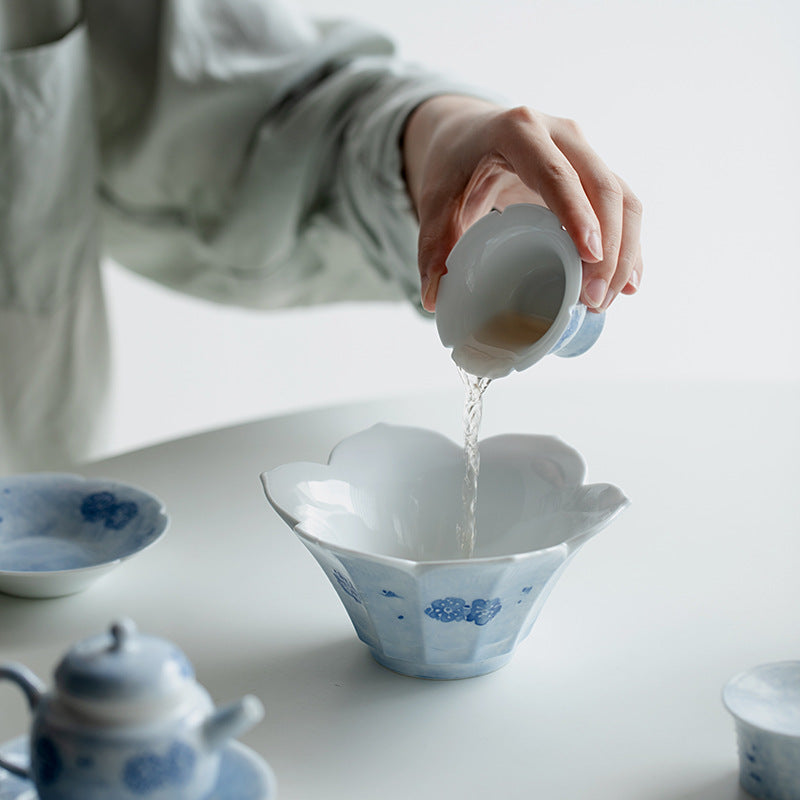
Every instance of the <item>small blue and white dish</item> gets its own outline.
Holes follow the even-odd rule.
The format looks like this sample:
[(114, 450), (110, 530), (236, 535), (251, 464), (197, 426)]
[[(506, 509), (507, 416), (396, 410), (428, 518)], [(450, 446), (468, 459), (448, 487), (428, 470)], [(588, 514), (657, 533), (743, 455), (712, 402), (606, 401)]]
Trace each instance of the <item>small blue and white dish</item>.
[(87, 479), (75, 474), (49, 473), (32, 473), (0, 478), (0, 592), (23, 597), (56, 597), (81, 591), (124, 561), (156, 542), (165, 532), (169, 521), (161, 501), (150, 493), (136, 487), (110, 480)]
[(762, 800), (800, 800), (800, 661), (784, 661), (760, 665), (738, 675), (729, 681), (723, 691), (723, 702), (735, 719), (740, 762), (740, 784), (747, 792)]
[[(276, 783), (274, 775), (269, 766), (253, 750), (238, 742), (234, 741), (226, 744), (221, 751), (220, 767), (214, 788), (204, 800), (270, 800), (276, 796)], [(0, 800), (38, 800), (38, 795), (34, 786), (28, 779), (22, 778), (0, 769)], [(0, 755), (23, 766), (27, 765), (29, 746), (28, 738), (23, 736), (0, 746)]]
[(261, 475), (268, 500), (318, 561), (348, 612), (357, 634), (380, 664), (400, 673), (416, 677), (447, 679), (473, 677), (498, 669), (510, 660), (518, 643), (528, 635), (547, 596), (566, 565), (579, 548), (629, 504), (621, 490), (608, 484), (583, 484), (587, 468), (579, 453), (553, 436), (503, 435), (481, 441), (477, 507), (477, 534), (474, 557), (464, 558), (457, 530), (463, 518), (464, 449), (444, 436), (425, 429), (381, 424), (343, 440), (333, 451), (327, 465), (301, 462), (278, 467)]

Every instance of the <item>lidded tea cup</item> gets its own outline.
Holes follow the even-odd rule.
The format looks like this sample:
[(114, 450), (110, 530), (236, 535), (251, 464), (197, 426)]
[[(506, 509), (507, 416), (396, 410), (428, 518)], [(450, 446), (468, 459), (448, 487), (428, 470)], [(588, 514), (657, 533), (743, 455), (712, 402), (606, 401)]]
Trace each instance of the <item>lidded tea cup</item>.
[(228, 741), (261, 720), (264, 707), (252, 695), (216, 710), (206, 690), (196, 681), (191, 664), (177, 647), (161, 638), (139, 634), (130, 619), (113, 623), (109, 632), (76, 643), (61, 660), (55, 672), (55, 686), (49, 693), (41, 681), (24, 666), (13, 664), (0, 665), (0, 678), (14, 681), (25, 694), (33, 714), (30, 742), (30, 768), (25, 768), (0, 758), (0, 768), (33, 781), (40, 800), (172, 800), (201, 800), (209, 795), (218, 776), (221, 750)]
[(582, 262), (573, 242), (554, 214), (544, 207), (531, 204), (515, 204), (502, 211), (493, 211), (473, 224), (456, 243), (446, 262), (447, 272), (440, 281), (436, 305), (436, 325), (442, 344), (452, 349), (452, 359), (466, 372), (479, 377), (498, 378), (529, 367), (548, 354), (570, 357), (582, 354), (596, 342), (604, 326), (605, 312), (590, 312), (579, 300), (582, 283)]

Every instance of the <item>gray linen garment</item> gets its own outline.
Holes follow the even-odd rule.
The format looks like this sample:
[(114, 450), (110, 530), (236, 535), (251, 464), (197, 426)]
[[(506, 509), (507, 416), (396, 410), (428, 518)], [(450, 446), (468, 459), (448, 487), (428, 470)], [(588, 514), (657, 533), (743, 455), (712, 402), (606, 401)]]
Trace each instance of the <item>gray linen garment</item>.
[(216, 301), (269, 308), (353, 299), (408, 298), (418, 305), (415, 222), (404, 187), (399, 143), (405, 119), (417, 104), (432, 95), (469, 89), (394, 60), (391, 41), (352, 22), (311, 23), (274, 0), (87, 0), (84, 20), (50, 42), (0, 51), (0, 472), (56, 466), (81, 458), (102, 420), (108, 373), (108, 342), (98, 261), (102, 251), (137, 272), (176, 289)]

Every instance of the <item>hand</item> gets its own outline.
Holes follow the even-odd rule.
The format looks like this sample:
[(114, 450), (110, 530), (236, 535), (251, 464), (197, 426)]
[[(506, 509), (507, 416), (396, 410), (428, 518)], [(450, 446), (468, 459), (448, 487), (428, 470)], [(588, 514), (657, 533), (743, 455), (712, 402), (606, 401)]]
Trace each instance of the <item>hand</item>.
[(465, 229), (493, 208), (504, 209), (508, 204), (524, 202), (545, 205), (555, 213), (573, 240), (583, 262), (584, 273), (581, 299), (590, 309), (605, 310), (619, 293), (632, 294), (638, 290), (643, 268), (640, 244), (641, 204), (624, 181), (609, 170), (591, 148), (574, 122), (525, 108), (503, 109), (489, 102), (466, 96), (442, 95), (424, 102), (411, 114), (404, 134), (403, 149), (407, 186), (420, 223), (418, 256), (423, 307), (434, 312), (440, 278), (446, 271), (445, 260)]

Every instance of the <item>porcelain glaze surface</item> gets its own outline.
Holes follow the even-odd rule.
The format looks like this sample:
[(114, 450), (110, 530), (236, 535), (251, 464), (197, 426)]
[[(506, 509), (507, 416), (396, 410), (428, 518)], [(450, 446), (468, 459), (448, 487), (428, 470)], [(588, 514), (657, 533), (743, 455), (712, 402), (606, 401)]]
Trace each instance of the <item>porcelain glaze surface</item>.
[(743, 788), (755, 797), (765, 800), (798, 800), (800, 796), (800, 661), (784, 661), (757, 666), (733, 678), (722, 691), (724, 704), (735, 719), (740, 759), (740, 782)]
[[(0, 664), (0, 679), (15, 682), (26, 697), (33, 716), (28, 757), (29, 772), (17, 776), (31, 780), (42, 800), (204, 800), (217, 780), (222, 749), (227, 742), (263, 717), (261, 702), (251, 696), (216, 710), (207, 691), (195, 681), (193, 669), (182, 652), (169, 642), (157, 637), (140, 635), (129, 619), (115, 623), (109, 633), (77, 642), (61, 660), (55, 674), (55, 689), (50, 693), (31, 671), (18, 664)], [(18, 766), (0, 757), (0, 771), (18, 772)]]
[[(238, 742), (231, 742), (223, 747), (220, 757), (219, 771), (215, 784), (204, 800), (270, 800), (276, 796), (276, 781), (271, 769), (255, 752)], [(39, 800), (36, 790), (30, 781), (0, 770), (0, 800)], [(0, 747), (0, 754), (15, 761), (21, 766), (26, 766), (28, 762), (29, 743), (27, 737), (20, 737)]]
[[(549, 353), (569, 358), (582, 354), (598, 340), (604, 325), (605, 313), (590, 313), (579, 301), (582, 278), (582, 263), (574, 244), (554, 214), (544, 207), (531, 204), (514, 204), (501, 211), (493, 211), (476, 222), (462, 235), (447, 258), (447, 272), (441, 279), (437, 296), (436, 325), (442, 344), (451, 349), (454, 362), (473, 375), (496, 378), (528, 368)], [(551, 320), (549, 327), (541, 339), (520, 347), (501, 346), (486, 340), (478, 332), (492, 319), (507, 312), (514, 312), (523, 316)]]
[(0, 591), (24, 597), (55, 597), (80, 591), (127, 559), (155, 543), (166, 531), (168, 519), (162, 504), (155, 496), (139, 488), (110, 480), (87, 480), (78, 475), (51, 473), (33, 473), (0, 478)]
[(583, 484), (587, 467), (578, 452), (552, 436), (502, 435), (482, 441), (475, 558), (461, 557), (456, 530), (462, 515), (463, 449), (440, 434), (423, 429), (380, 424), (342, 441), (333, 451), (328, 464), (298, 463), (284, 465), (261, 475), (268, 500), (316, 558), (336, 590), (358, 634), (379, 662), (403, 674), (433, 678), (465, 678), (495, 670), (510, 659), (517, 643), (529, 633), (546, 597), (566, 564), (584, 542), (608, 524), (629, 502), (618, 488), (608, 484)]

